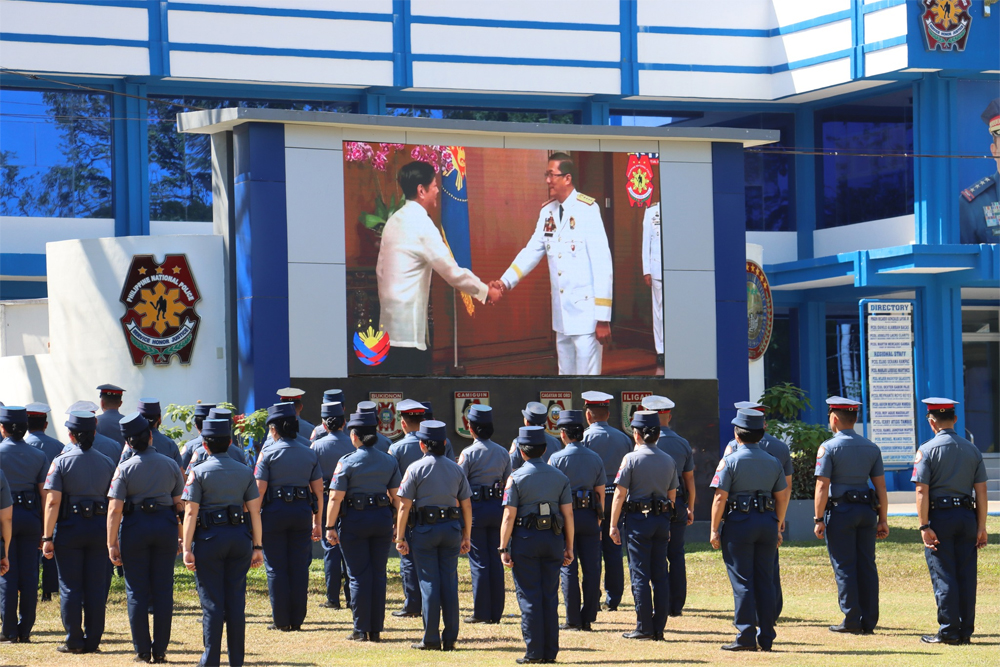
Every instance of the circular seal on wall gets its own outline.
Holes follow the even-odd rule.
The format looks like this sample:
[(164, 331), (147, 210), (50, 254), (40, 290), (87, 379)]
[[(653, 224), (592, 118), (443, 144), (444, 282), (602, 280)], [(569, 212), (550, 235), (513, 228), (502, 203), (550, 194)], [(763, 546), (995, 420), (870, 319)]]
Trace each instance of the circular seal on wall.
[(773, 325), (774, 312), (772, 295), (766, 275), (763, 270), (757, 263), (748, 260), (746, 264), (747, 282), (748, 349), (750, 360), (760, 359), (766, 351), (770, 341)]

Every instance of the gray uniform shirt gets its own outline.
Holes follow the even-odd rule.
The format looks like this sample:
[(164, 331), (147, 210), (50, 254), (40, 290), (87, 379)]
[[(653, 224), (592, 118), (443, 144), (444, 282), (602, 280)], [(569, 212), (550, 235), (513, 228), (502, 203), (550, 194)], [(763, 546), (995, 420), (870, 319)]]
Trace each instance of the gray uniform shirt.
[(298, 438), (294, 440), (281, 439), (269, 446), (266, 450), (262, 450), (253, 474), (257, 480), (267, 481), (269, 486), (282, 487), (286, 486), (301, 487), (308, 487), (310, 482), (323, 479), (317, 455), (309, 446), (303, 445)]
[(182, 498), (200, 505), (200, 509), (208, 510), (225, 508), (231, 505), (239, 505), (259, 497), (259, 493), (253, 474), (247, 466), (230, 458), (228, 454), (211, 454), (193, 465), (188, 475)]
[(444, 455), (438, 456), (430, 454), (416, 461), (407, 468), (399, 487), (399, 496), (413, 501), (413, 505), (418, 508), (427, 506), (438, 507), (454, 507), (471, 496), (471, 489), (464, 472), (454, 461)]
[(846, 429), (839, 432), (821, 445), (817, 453), (815, 476), (829, 478), (831, 482), (830, 487), (830, 498), (838, 498), (849, 490), (867, 491), (869, 478), (884, 475), (883, 462), (880, 448), (869, 440), (855, 433), (853, 429)]
[(13, 502), (9, 485), (7, 481), (6, 477), (2, 471), (0, 471), (0, 510), (2, 510), (12, 506)]
[(111, 409), (105, 411), (96, 417), (97, 423), (97, 432), (117, 443), (120, 447), (124, 447), (125, 443), (125, 437), (121, 434), (120, 421), (124, 416), (117, 410)]
[(115, 470), (115, 462), (91, 448), (86, 451), (77, 447), (65, 455), (57, 457), (51, 464), (43, 489), (58, 491), (64, 494), (64, 499), (68, 502), (77, 502), (82, 500), (105, 501)]
[(370, 495), (384, 493), (388, 490), (397, 489), (400, 485), (401, 477), (396, 459), (372, 446), (359, 448), (354, 452), (341, 458), (336, 465), (330, 488), (337, 491), (343, 491), (350, 495), (356, 493), (362, 493)]
[[(114, 462), (120, 461), (122, 457), (123, 447), (113, 440), (95, 431), (95, 437), (92, 449), (101, 453), (109, 458)], [(79, 447), (74, 443), (70, 442), (64, 446), (61, 453), (64, 454)]]
[(911, 482), (929, 485), (931, 499), (946, 496), (972, 496), (975, 483), (987, 482), (987, 474), (982, 454), (976, 446), (956, 433), (954, 429), (944, 429), (933, 438), (919, 447), (915, 457), (915, 462)]
[(0, 470), (6, 475), (12, 494), (27, 491), (37, 491), (37, 485), (44, 483), (48, 463), (45, 453), (22, 440), (13, 440), (6, 437), (0, 444)]
[(657, 447), (671, 456), (675, 462), (678, 478), (678, 494), (686, 494), (686, 487), (682, 481), (683, 473), (694, 471), (694, 458), (693, 451), (688, 441), (668, 427), (661, 427), (660, 437), (657, 442)]
[(137, 453), (118, 465), (111, 482), (108, 497), (125, 501), (140, 502), (152, 498), (161, 506), (173, 505), (173, 497), (182, 495), (184, 484), (184, 479), (179, 467), (175, 461), (157, 452), (151, 446), (143, 452)]
[[(191, 466), (203, 461), (211, 455), (204, 445), (203, 440), (193, 452), (188, 467), (184, 469), (186, 474), (191, 468)], [(230, 442), (226, 453), (229, 458), (245, 466), (247, 465), (245, 454), (241, 448)]]
[[(560, 440), (545, 432), (546, 448), (540, 459), (544, 462), (548, 462), (553, 454), (562, 449), (562, 444)], [(516, 439), (510, 447), (509, 454), (512, 470), (517, 470), (524, 464), (524, 460), (521, 456)]]
[(201, 447), (204, 440), (200, 434), (184, 443), (181, 455), (181, 464), (182, 469), (187, 470), (190, 465), (192, 457), (197, 449)]
[(400, 472), (404, 474), (410, 465), (422, 458), (424, 455), (420, 448), (420, 442), (413, 433), (408, 433), (402, 438), (391, 445), (388, 452), (392, 456), (396, 459)]
[(628, 501), (634, 501), (655, 497), (667, 500), (669, 491), (677, 488), (678, 480), (676, 465), (672, 457), (655, 446), (637, 446), (634, 450), (625, 456), (619, 469), (615, 481), (617, 485), (628, 489)]
[(315, 429), (315, 426), (306, 420), (301, 418), (298, 419), (299, 431), (299, 435), (307, 440), (310, 439), (312, 434)]
[(592, 490), (597, 487), (606, 487), (606, 474), (603, 462), (598, 454), (577, 442), (571, 442), (561, 450), (552, 455), (548, 464), (564, 473), (570, 481), (571, 491)]
[(544, 503), (552, 504), (552, 515), (559, 512), (559, 505), (572, 504), (572, 493), (568, 477), (563, 473), (538, 458), (526, 461), (523, 466), (512, 472), (507, 481), (502, 505), (516, 507), (518, 517), (539, 513), (539, 504)]
[(727, 492), (731, 495), (761, 492), (775, 493), (788, 487), (780, 463), (772, 456), (761, 449), (757, 443), (743, 445), (729, 456), (723, 458), (720, 462), (710, 486)]
[(61, 454), (64, 447), (63, 443), (41, 431), (26, 433), (24, 440), (29, 444), (39, 449), (45, 454), (48, 461), (50, 463)]
[[(151, 448), (174, 461), (180, 469), (182, 462), (180, 451), (176, 443), (156, 429), (151, 429), (152, 437)], [(126, 461), (134, 455), (134, 450), (127, 446), (122, 449), (119, 463)]]
[[(789, 448), (785, 443), (769, 433), (765, 433), (759, 444), (761, 449), (776, 458), (781, 465), (785, 475), (790, 477), (793, 473), (793, 465)], [(739, 443), (734, 439), (729, 442), (723, 456), (727, 456), (739, 448)]]
[(316, 452), (320, 466), (324, 483), (327, 484), (331, 481), (337, 464), (342, 457), (356, 451), (349, 436), (340, 429), (326, 434), (313, 442), (311, 448)]
[(465, 473), (471, 487), (475, 488), (485, 486), (491, 487), (498, 483), (502, 488), (512, 471), (511, 461), (507, 451), (491, 440), (475, 440), (473, 444), (463, 450), (459, 456), (458, 463)]
[(607, 476), (605, 486), (614, 484), (617, 472), (625, 455), (632, 451), (634, 443), (632, 439), (623, 432), (602, 421), (591, 424), (585, 431), (582, 443), (601, 457)]

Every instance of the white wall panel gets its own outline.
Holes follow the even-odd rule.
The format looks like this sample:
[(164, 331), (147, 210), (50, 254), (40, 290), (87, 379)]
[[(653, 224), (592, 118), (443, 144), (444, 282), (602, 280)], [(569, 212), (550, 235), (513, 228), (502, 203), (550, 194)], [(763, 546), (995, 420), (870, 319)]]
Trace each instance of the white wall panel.
[(835, 13), (851, 9), (851, 0), (770, 0), (776, 22), (775, 27), (787, 26)]
[(665, 377), (673, 379), (717, 379), (716, 289), (714, 271), (678, 271), (666, 270), (664, 274), (663, 284), (664, 302), (664, 347), (666, 351), (664, 367)]
[(813, 232), (814, 256), (820, 257), (866, 249), (909, 245), (915, 243), (915, 223), (914, 214), (848, 225), (827, 229), (818, 229)]
[(642, 96), (663, 97), (676, 97), (740, 99), (771, 99), (771, 74), (748, 74), (711, 72), (639, 70), (639, 92)]
[(205, 222), (175, 221), (150, 221), (150, 236), (171, 235), (214, 235), (213, 222), (209, 221)]
[(172, 10), (168, 14), (169, 32), (171, 43), (220, 44), (257, 47), (373, 52), (391, 52), (393, 41), (391, 23), (382, 21), (333, 20), (312, 18), (286, 17), (183, 11)]
[(257, 56), (233, 54), (172, 51), (170, 55), (171, 75), (177, 78), (196, 78), (241, 81), (286, 82), (375, 86), (392, 86), (393, 62), (282, 56)]
[(584, 138), (563, 136), (559, 137), (537, 137), (529, 135), (515, 134), (517, 135), (505, 135), (504, 140), (504, 148), (531, 149), (542, 149), (552, 151), (560, 150), (565, 151), (600, 151), (600, 140)]
[[(329, 11), (346, 12), (356, 12), (392, 14), (392, 0), (246, 0), (212, 0), (209, 4), (236, 7), (275, 8), (289, 10)], [(170, 0), (170, 4), (205, 4), (205, 0)]]
[(411, 16), (435, 16), (461, 18), (503, 20), (510, 21), (514, 20), (565, 23), (617, 24), (619, 20), (619, 3), (613, 0), (548, 0), (544, 3), (533, 0), (512, 0), (476, 2), (465, 0), (411, 0)]
[(851, 48), (853, 37), (851, 20), (844, 20), (771, 38), (775, 64), (781, 64), (795, 62), (817, 57)]
[(112, 46), (70, 45), (5, 41), (0, 41), (0, 66), (11, 69), (39, 72), (56, 72), (124, 76), (128, 75), (141, 76), (149, 76), (148, 48)]
[(662, 214), (661, 231), (663, 242), (663, 266), (670, 270), (714, 271), (714, 232), (712, 168), (710, 163), (660, 163), (660, 194)]
[(668, 162), (697, 162), (710, 163), (712, 159), (711, 141), (686, 141), (682, 142), (668, 141), (660, 141), (659, 146), (659, 159), (661, 163)]
[(869, 13), (864, 16), (864, 43), (873, 43), (907, 34), (907, 17), (908, 5), (902, 4), (893, 7)]
[[(716, 0), (710, 3), (710, 11), (705, 11), (698, 16), (698, 27), (709, 28), (768, 30), (774, 26), (770, 0)], [(708, 8), (700, 3), (680, 7), (677, 3), (660, 0), (637, 0), (637, 17), (639, 26), (662, 26), (691, 27), (693, 14), (679, 9), (692, 9), (699, 11)]]
[(3, 253), (42, 254), (46, 253), (46, 243), (74, 239), (86, 239), (108, 237), (115, 237), (115, 219), (95, 218), (90, 219), (0, 216), (0, 244)]
[(146, 9), (104, 6), (98, 4), (86, 5), (64, 3), (30, 2), (4, 0), (0, 5), (0, 18), (3, 32), (81, 37), (90, 37), (144, 41), (148, 39), (148, 14)]
[(426, 88), (497, 91), (603, 94), (620, 94), (620, 70), (611, 68), (594, 68), (547, 66), (493, 65), (424, 62), (414, 62), (413, 67), (414, 88)]
[[(648, 63), (659, 63), (728, 66), (732, 65), (766, 67), (776, 64), (770, 37), (744, 37), (639, 33), (637, 41), (639, 62)], [(739, 53), (738, 61), (733, 57)]]
[(348, 343), (345, 322), (346, 308), (346, 267), (342, 264), (312, 264), (290, 263), (288, 267), (289, 285), (289, 357), (291, 377), (311, 378), (348, 377), (347, 363)]
[(467, 147), (492, 148), (504, 148), (504, 135), (494, 134), (489, 135), (479, 134), (465, 134), (459, 135), (453, 134), (406, 130), (405, 144), (433, 145), (461, 145)]
[(767, 264), (773, 264), (794, 261), (798, 260), (797, 232), (775, 232), (747, 231), (745, 241), (749, 244), (755, 244), (763, 247), (763, 261)]
[(335, 263), (343, 264), (345, 260), (344, 239), (343, 154), (342, 150), (323, 150), (299, 148), (286, 148), (285, 153), (288, 262)]
[(896, 71), (907, 68), (908, 64), (908, 47), (905, 43), (897, 46), (870, 52), (865, 54), (864, 69), (865, 76), (868, 77), (888, 72)]
[(851, 81), (850, 57), (840, 59), (808, 67), (800, 68), (774, 74), (771, 89), (772, 99), (778, 99), (786, 96), (827, 87)]
[(301, 148), (324, 149), (342, 150), (343, 132), (341, 128), (304, 125), (298, 124), (285, 124), (285, 148)]
[(416, 23), (411, 25), (411, 51), (415, 54), (435, 54), (524, 58), (557, 58), (561, 60), (592, 60), (614, 62), (620, 60), (620, 46), (621, 38), (619, 32), (601, 32), (568, 30), (555, 32), (551, 30), (433, 25)]

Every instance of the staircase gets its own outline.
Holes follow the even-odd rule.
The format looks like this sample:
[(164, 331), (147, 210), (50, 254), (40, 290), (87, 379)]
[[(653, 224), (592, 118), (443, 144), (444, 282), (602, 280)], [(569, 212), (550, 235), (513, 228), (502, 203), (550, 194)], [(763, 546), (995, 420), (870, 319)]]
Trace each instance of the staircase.
[(1000, 501), (1000, 454), (994, 453), (984, 453), (983, 457), (986, 467), (988, 476), (987, 487), (988, 494), (987, 496), (989, 501)]

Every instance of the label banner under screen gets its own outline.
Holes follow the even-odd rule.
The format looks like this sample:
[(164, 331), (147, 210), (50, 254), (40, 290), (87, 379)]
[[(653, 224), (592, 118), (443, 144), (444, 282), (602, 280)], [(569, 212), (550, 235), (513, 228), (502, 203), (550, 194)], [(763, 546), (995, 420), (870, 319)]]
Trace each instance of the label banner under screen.
[(906, 467), (912, 464), (916, 447), (915, 396), (913, 325), (913, 304), (909, 302), (868, 301), (865, 305), (866, 321), (865, 346), (867, 374), (867, 416), (870, 429), (870, 439), (880, 447), (886, 468)]
[(578, 152), (359, 142), (344, 142), (345, 250), (347, 269), (347, 319), (351, 375), (404, 375), (551, 376), (556, 375), (663, 376), (661, 224), (670, 224), (669, 215), (661, 218), (658, 153)]

